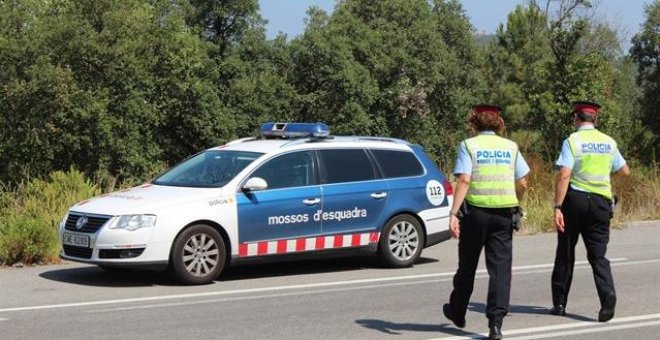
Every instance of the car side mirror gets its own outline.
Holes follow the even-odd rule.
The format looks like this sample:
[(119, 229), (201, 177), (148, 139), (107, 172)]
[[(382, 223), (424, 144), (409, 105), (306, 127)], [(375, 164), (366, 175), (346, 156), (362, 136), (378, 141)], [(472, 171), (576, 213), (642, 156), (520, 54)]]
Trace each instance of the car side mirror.
[(240, 189), (244, 192), (249, 192), (260, 191), (264, 190), (268, 188), (268, 184), (267, 183), (263, 178), (257, 177), (251, 177)]

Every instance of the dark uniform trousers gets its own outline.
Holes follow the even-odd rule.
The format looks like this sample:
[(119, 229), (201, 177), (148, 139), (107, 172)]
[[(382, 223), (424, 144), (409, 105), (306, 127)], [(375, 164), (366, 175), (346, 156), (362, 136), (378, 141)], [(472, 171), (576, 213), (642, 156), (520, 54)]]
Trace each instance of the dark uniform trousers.
[(609, 201), (600, 195), (570, 189), (562, 206), (565, 224), (565, 229), (563, 233), (558, 233), (558, 242), (556, 252), (555, 263), (551, 281), (553, 304), (566, 306), (568, 296), (572, 280), (575, 257), (575, 248), (579, 235), (582, 235), (587, 253), (587, 257), (592, 269), (594, 278), (601, 304), (608, 298), (616, 297), (615, 289), (609, 261), (605, 256), (609, 239), (610, 220), (612, 209)]
[(461, 221), (459, 241), (459, 260), (458, 269), (453, 279), (453, 290), (450, 296), (450, 307), (457, 318), (461, 318), (465, 316), (473, 289), (476, 270), (482, 248), (485, 248), (486, 264), (490, 279), (489, 281), (486, 314), (489, 320), (489, 326), (501, 326), (504, 316), (508, 313), (511, 281), (512, 245), (511, 208), (481, 208), (468, 205), (468, 216)]

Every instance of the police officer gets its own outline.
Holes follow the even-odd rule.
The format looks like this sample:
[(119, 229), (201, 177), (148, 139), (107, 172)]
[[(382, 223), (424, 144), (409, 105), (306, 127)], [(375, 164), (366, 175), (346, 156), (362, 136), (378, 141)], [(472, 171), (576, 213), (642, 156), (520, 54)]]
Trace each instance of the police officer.
[(555, 224), (558, 234), (555, 262), (551, 281), (553, 305), (551, 314), (564, 316), (572, 279), (575, 257), (575, 246), (581, 234), (587, 251), (587, 257), (592, 269), (601, 305), (598, 320), (602, 322), (610, 320), (614, 315), (616, 300), (615, 289), (609, 261), (605, 256), (609, 237), (610, 219), (612, 215), (612, 201), (613, 197), (610, 182), (610, 173), (618, 173), (628, 175), (630, 171), (618, 149), (615, 140), (594, 128), (601, 105), (589, 102), (574, 102), (572, 114), (577, 131), (564, 140), (561, 152), (556, 164), (559, 171), (556, 179), (554, 208)]
[(450, 214), (450, 230), (453, 237), (459, 239), (459, 260), (458, 269), (453, 279), (453, 290), (448, 304), (443, 305), (443, 314), (459, 328), (465, 327), (465, 316), (472, 291), (481, 249), (485, 247), (486, 263), (490, 278), (489, 282), (486, 313), (489, 320), (489, 339), (502, 339), (501, 326), (509, 307), (512, 257), (512, 216), (526, 187), (526, 176), (530, 169), (520, 153), (516, 143), (498, 135), (504, 132), (504, 122), (500, 115), (500, 107), (492, 105), (475, 105), (469, 117), (470, 129), (478, 133), (475, 137), (464, 140), (459, 144), (457, 160), (453, 175), (457, 176), (456, 190)]

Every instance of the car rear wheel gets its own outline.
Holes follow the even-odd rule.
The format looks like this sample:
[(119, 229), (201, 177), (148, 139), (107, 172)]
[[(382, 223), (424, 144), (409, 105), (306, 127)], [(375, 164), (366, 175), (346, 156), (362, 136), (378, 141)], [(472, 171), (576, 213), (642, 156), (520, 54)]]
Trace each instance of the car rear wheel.
[(176, 239), (172, 248), (169, 270), (174, 279), (186, 284), (204, 284), (212, 282), (217, 277), (218, 277), (224, 268), (226, 260), (226, 249), (223, 238), (217, 230), (207, 225), (194, 225), (184, 230)]
[(411, 265), (418, 259), (421, 254), (424, 243), (424, 233), (418, 220), (410, 215), (399, 215), (390, 219), (385, 226), (381, 235), (379, 246), (379, 256), (381, 261), (386, 265), (392, 267), (407, 267)]

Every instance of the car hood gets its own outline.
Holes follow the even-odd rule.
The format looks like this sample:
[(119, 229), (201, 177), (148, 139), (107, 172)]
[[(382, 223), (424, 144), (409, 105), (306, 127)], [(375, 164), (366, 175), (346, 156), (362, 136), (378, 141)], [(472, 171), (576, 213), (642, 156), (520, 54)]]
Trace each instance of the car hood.
[(148, 184), (107, 194), (83, 201), (70, 208), (69, 210), (84, 213), (106, 215), (147, 214), (155, 213), (160, 210), (186, 203), (191, 203), (197, 201), (212, 200), (222, 196), (222, 189), (218, 188), (195, 188), (185, 187), (163, 186)]

